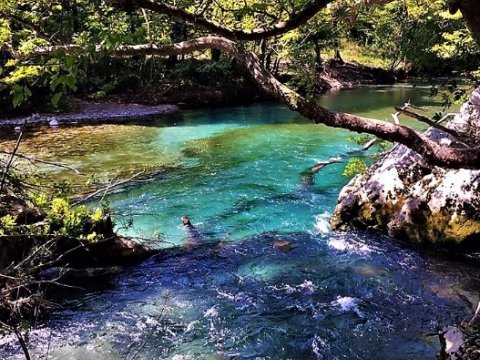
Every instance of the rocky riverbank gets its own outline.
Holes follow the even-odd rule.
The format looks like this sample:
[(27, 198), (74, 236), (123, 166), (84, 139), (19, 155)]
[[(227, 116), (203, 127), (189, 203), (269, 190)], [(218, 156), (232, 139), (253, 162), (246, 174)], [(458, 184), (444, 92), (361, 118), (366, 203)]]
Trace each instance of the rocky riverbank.
[[(447, 169), (429, 165), (421, 156), (404, 146), (397, 145), (365, 173), (357, 176), (340, 192), (338, 204), (331, 220), (332, 228), (339, 230), (346, 230), (354, 228), (374, 228), (396, 238), (407, 239), (416, 243), (428, 244), (473, 246), (480, 247), (480, 171), (467, 169)], [(455, 130), (469, 139), (478, 139), (480, 132), (480, 89), (477, 89), (469, 101), (462, 106), (461, 111), (447, 126)], [(440, 143), (452, 143), (452, 137), (437, 129), (428, 129), (428, 137)]]
[(150, 121), (159, 117), (177, 113), (180, 108), (176, 105), (170, 105), (166, 104), (151, 106), (132, 103), (128, 104), (124, 103), (106, 102), (88, 102), (82, 101), (78, 102), (77, 111), (69, 113), (63, 113), (55, 114), (51, 113), (39, 114), (33, 114), (30, 116), (0, 120), (0, 127), (14, 127), (21, 126), (25, 121), (30, 125), (48, 125), (52, 126), (82, 124), (117, 123), (126, 122), (134, 120), (139, 121)]
[[(31, 103), (29, 107), (18, 110), (6, 109), (12, 105), (5, 106), (5, 112), (0, 115), (0, 127), (17, 127), (22, 125), (25, 120), (31, 125), (62, 125), (116, 123), (135, 121), (150, 121), (158, 117), (173, 114), (182, 109), (248, 104), (257, 101), (273, 100), (260, 89), (251, 78), (242, 73), (224, 82), (210, 80), (211, 83), (203, 83), (190, 79), (176, 78), (172, 75), (168, 76), (160, 83), (141, 86), (135, 82), (131, 86), (127, 86), (114, 94), (106, 94), (103, 100), (92, 100), (85, 94), (80, 93), (69, 99), (65, 99), (65, 112), (53, 113), (34, 113), (38, 107)], [(315, 90), (319, 92), (336, 91), (361, 85), (384, 84), (393, 84), (398, 78), (391, 72), (383, 69), (373, 68), (359, 64), (329, 60), (324, 63), (321, 70), (318, 74), (317, 83)], [(278, 74), (278, 78), (285, 83), (290, 83), (291, 75), (283, 74)], [(16, 116), (17, 111), (32, 115)], [(301, 92), (307, 89), (295, 89)]]
[[(386, 154), (365, 173), (356, 176), (342, 190), (339, 196), (338, 204), (330, 221), (333, 229), (347, 231), (357, 228), (372, 228), (394, 237), (416, 243), (438, 247), (452, 247), (464, 249), (480, 248), (480, 170), (462, 169), (447, 169), (429, 165), (420, 155), (402, 145), (395, 145), (393, 149)], [(480, 350), (479, 325), (473, 320), (468, 324), (447, 327), (440, 335), (442, 349), (437, 358), (442, 360), (459, 359), (480, 359)], [(476, 146), (480, 133), (480, 88), (477, 88), (469, 100), (462, 107), (460, 113), (446, 125), (461, 135), (463, 141), (472, 141), (469, 145)], [(427, 132), (428, 136), (439, 143), (451, 144), (454, 138), (440, 130), (431, 128)], [(479, 316), (479, 307), (474, 318)]]

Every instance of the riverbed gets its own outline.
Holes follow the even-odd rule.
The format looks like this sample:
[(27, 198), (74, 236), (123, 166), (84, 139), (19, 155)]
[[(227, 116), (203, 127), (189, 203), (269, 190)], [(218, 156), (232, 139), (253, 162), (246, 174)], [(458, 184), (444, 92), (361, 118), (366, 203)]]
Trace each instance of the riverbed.
[[(333, 233), (327, 223), (339, 192), (349, 179), (343, 175), (346, 163), (332, 164), (306, 182), (304, 171), (319, 161), (345, 154), (359, 147), (351, 138), (354, 134), (313, 124), (278, 104), (264, 103), (250, 106), (190, 111), (150, 123), (74, 127), (53, 129), (39, 128), (30, 131), (21, 145), (22, 152), (49, 160), (64, 162), (84, 173), (103, 180), (124, 177), (144, 169), (155, 174), (147, 180), (104, 198), (115, 214), (118, 232), (147, 240), (152, 247), (172, 248), (170, 252), (128, 269), (122, 275), (93, 284), (85, 284), (86, 292), (67, 292), (58, 299), (64, 308), (55, 311), (31, 332), (30, 347), (36, 358), (69, 359), (433, 359), (440, 346), (437, 334), (444, 326), (468, 319), (472, 312), (470, 301), (475, 303), (478, 284), (476, 261), (420, 251), (371, 232)], [(418, 105), (439, 109), (439, 101), (429, 98), (427, 87), (396, 86), (392, 87), (371, 87), (324, 95), (319, 101), (327, 107), (380, 119), (391, 119), (392, 108), (409, 100)], [(179, 218), (183, 215), (189, 215), (201, 236), (203, 245), (189, 250), (177, 248), (187, 239)], [(20, 359), (22, 355), (12, 338), (0, 339), (2, 358)], [(65, 169), (43, 168), (60, 179), (71, 176)], [(360, 157), (369, 163), (377, 150), (373, 149)], [(275, 245), (288, 242), (284, 248)]]

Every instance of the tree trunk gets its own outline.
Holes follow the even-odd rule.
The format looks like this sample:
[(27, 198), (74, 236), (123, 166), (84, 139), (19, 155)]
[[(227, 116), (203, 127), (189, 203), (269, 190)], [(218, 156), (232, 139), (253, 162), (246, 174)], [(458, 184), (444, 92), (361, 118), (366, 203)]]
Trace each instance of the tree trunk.
[(480, 0), (449, 0), (450, 12), (453, 14), (460, 10), (467, 25), (473, 37), (480, 47)]

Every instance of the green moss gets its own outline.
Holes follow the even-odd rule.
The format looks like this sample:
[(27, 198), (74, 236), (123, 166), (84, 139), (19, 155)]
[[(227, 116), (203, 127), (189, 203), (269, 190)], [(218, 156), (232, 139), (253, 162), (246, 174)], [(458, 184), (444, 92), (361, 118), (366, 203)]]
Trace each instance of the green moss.
[(348, 177), (352, 177), (358, 174), (362, 174), (366, 172), (368, 168), (364, 160), (360, 158), (353, 158), (348, 161), (348, 162), (342, 174), (343, 176)]
[(444, 233), (446, 239), (451, 239), (452, 241), (461, 242), (466, 239), (474, 235), (480, 235), (480, 221), (476, 220), (469, 219), (465, 217), (461, 216), (454, 216), (448, 223)]

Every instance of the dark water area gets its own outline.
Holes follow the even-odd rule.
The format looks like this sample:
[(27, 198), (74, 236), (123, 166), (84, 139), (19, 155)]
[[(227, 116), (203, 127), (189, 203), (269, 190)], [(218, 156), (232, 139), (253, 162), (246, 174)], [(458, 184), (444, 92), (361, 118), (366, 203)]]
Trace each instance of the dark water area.
[[(444, 325), (463, 321), (472, 310), (458, 294), (474, 296), (479, 285), (476, 266), (425, 255), (380, 236), (366, 232), (342, 234), (263, 234), (233, 243), (211, 243), (193, 250), (175, 249), (151, 259), (141, 265), (127, 269), (122, 275), (102, 284), (90, 284), (90, 293), (67, 297), (64, 301), (65, 310), (53, 312), (53, 316), (30, 335), (34, 353), (56, 359), (254, 359), (433, 359), (440, 345), (436, 335)], [(293, 249), (285, 252), (271, 245), (279, 239), (289, 241)], [(3, 343), (4, 351), (12, 353), (16, 345)], [(20, 354), (6, 358), (22, 358)]]
[[(159, 171), (160, 175), (107, 197), (122, 234), (150, 239), (149, 245), (165, 249), (161, 254), (112, 278), (85, 285), (86, 292), (65, 291), (58, 299), (64, 308), (55, 311), (30, 333), (30, 348), (36, 359), (46, 359), (433, 359), (440, 346), (437, 334), (444, 326), (468, 320), (472, 313), (471, 303), (478, 301), (479, 278), (477, 260), (418, 250), (371, 232), (333, 233), (328, 225), (339, 191), (350, 180), (342, 175), (346, 163), (331, 165), (320, 172), (307, 187), (302, 181), (302, 173), (317, 162), (357, 148), (348, 132), (314, 125), (278, 104), (258, 104), (253, 106), (185, 112), (180, 118), (160, 119), (157, 126), (119, 125), (43, 130), (25, 140), (21, 151), (52, 160), (60, 160), (86, 173), (94, 173), (100, 178), (108, 178), (120, 172), (131, 173), (144, 168)], [(428, 98), (428, 89), (405, 87), (377, 87), (360, 89), (322, 96), (321, 103), (331, 108), (382, 119), (390, 117), (393, 106), (409, 101), (438, 110), (438, 101)], [(188, 214), (203, 239), (203, 246), (187, 249), (179, 247), (187, 239), (179, 217)], [(13, 338), (5, 337), (0, 340), (0, 358), (21, 359), (22, 355)], [(58, 178), (69, 176), (64, 170), (46, 168)], [(123, 227), (131, 218), (134, 227)], [(288, 241), (289, 246), (277, 246)]]

